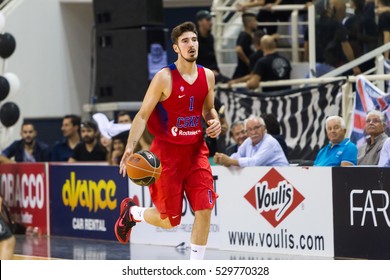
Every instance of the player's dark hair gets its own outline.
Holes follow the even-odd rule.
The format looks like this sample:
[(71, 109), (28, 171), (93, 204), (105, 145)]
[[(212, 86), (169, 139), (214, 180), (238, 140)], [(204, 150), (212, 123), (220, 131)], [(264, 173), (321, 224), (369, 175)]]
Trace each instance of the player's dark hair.
[(178, 39), (183, 33), (188, 32), (193, 32), (197, 35), (198, 35), (195, 24), (192, 22), (185, 22), (173, 28), (171, 34), (171, 40), (173, 44), (177, 44), (178, 43)]

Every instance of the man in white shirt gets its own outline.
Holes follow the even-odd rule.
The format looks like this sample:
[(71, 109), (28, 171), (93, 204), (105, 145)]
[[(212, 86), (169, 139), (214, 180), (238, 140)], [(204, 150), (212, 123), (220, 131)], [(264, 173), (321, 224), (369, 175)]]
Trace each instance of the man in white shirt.
[(214, 157), (214, 162), (227, 167), (234, 166), (244, 167), (253, 166), (289, 166), (288, 161), (278, 141), (270, 135), (267, 132), (264, 120), (260, 117), (255, 116), (251, 116), (245, 120), (245, 126), (248, 138), (241, 144), (237, 152), (231, 155), (230, 157), (222, 153), (216, 153)]

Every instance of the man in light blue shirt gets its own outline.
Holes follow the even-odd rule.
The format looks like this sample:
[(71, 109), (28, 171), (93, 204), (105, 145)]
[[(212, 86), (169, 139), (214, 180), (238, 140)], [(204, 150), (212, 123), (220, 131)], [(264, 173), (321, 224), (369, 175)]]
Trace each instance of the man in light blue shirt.
[(358, 150), (355, 144), (351, 142), (349, 138), (345, 138), (346, 129), (345, 122), (341, 117), (337, 116), (331, 116), (326, 119), (326, 130), (329, 141), (329, 144), (320, 150), (314, 162), (314, 166), (352, 166), (357, 164), (357, 158)]
[(245, 126), (248, 138), (241, 144), (237, 152), (231, 155), (230, 157), (222, 153), (216, 153), (214, 157), (214, 162), (227, 167), (234, 166), (244, 167), (253, 166), (290, 166), (281, 147), (277, 140), (267, 133), (264, 120), (260, 117), (254, 116), (250, 116), (245, 122)]
[(387, 138), (383, 145), (382, 149), (381, 149), (379, 161), (378, 166), (381, 167), (390, 167), (390, 138)]

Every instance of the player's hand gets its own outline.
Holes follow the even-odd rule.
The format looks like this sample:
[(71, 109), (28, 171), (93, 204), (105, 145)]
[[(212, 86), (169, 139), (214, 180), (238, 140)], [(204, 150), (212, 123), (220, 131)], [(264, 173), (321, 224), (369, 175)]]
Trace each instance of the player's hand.
[(212, 119), (208, 121), (207, 122), (208, 126), (209, 125), (206, 130), (206, 133), (209, 137), (214, 138), (218, 137), (221, 132), (221, 124), (219, 120), (217, 119)]
[(124, 177), (125, 177), (127, 173), (126, 164), (131, 156), (132, 156), (133, 152), (133, 148), (131, 147), (126, 147), (125, 151), (120, 162), (119, 168), (120, 166), (120, 171), (119, 173)]

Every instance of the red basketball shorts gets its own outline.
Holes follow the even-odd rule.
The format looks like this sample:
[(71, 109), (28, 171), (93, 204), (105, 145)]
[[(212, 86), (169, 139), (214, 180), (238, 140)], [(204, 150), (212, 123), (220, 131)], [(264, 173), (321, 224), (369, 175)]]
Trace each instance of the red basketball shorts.
[(209, 151), (204, 141), (195, 144), (187, 145), (179, 145), (168, 143), (155, 138), (150, 150), (158, 156), (161, 161), (162, 167), (162, 172), (158, 181), (149, 187), (152, 200), (162, 219), (169, 217), (172, 227), (180, 224), (184, 194), (185, 194), (193, 211), (213, 209), (217, 195), (214, 191), (213, 179), (210, 165), (208, 159)]

